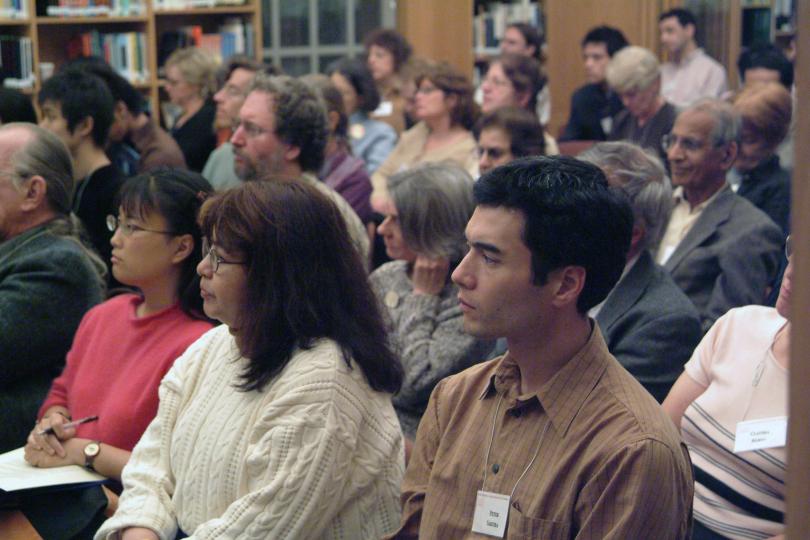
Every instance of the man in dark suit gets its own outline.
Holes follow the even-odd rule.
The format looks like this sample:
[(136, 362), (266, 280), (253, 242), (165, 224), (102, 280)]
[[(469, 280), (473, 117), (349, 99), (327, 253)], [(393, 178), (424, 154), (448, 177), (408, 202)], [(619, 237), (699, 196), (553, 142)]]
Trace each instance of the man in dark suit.
[(612, 118), (624, 108), (618, 95), (609, 88), (606, 81), (606, 67), (612, 56), (629, 43), (620, 30), (607, 26), (600, 26), (590, 30), (581, 42), (586, 75), (588, 83), (576, 90), (571, 97), (571, 107), (568, 123), (559, 141), (578, 140), (606, 140), (612, 126)]
[(769, 217), (746, 200), (732, 192), (726, 181), (726, 174), (737, 156), (740, 134), (740, 119), (730, 105), (714, 99), (699, 101), (678, 116), (671, 132), (664, 140), (674, 187), (675, 205), (657, 254), (657, 261), (669, 271), (675, 281), (698, 308), (704, 333), (722, 315), (734, 307), (763, 302), (778, 268), (783, 238), (780, 230)]
[(700, 318), (697, 310), (664, 269), (654, 262), (650, 250), (656, 248), (671, 211), (672, 189), (663, 166), (657, 156), (631, 143), (623, 142), (605, 142), (597, 145), (580, 155), (580, 159), (594, 163), (605, 171), (610, 185), (621, 189), (628, 197), (633, 208), (634, 220), (631, 245), (623, 275), (603, 303), (591, 309), (589, 315), (595, 318), (602, 331), (610, 351), (625, 368), (660, 402), (665, 398), (701, 338)]

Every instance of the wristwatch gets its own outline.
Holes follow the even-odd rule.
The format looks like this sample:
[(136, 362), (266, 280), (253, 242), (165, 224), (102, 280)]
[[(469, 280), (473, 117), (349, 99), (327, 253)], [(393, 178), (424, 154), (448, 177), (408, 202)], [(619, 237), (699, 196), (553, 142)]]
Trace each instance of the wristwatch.
[(85, 459), (85, 467), (90, 470), (95, 471), (93, 464), (96, 458), (99, 454), (101, 449), (101, 441), (93, 441), (84, 446), (83, 452)]

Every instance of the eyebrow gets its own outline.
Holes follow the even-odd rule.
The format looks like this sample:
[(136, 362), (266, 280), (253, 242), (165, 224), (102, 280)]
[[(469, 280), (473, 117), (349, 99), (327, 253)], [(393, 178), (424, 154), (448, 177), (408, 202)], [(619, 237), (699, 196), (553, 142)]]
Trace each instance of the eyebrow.
[(502, 250), (495, 245), (483, 242), (469, 242), (470, 246), (476, 249), (497, 254), (502, 254)]

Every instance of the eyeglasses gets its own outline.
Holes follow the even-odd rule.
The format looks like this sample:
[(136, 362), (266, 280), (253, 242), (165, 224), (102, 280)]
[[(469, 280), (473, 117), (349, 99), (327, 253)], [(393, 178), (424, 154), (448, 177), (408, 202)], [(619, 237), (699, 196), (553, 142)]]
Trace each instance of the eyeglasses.
[(251, 122), (237, 119), (231, 125), (232, 132), (236, 132), (241, 127), (248, 138), (254, 138), (263, 134), (272, 133), (275, 131), (263, 128)]
[(493, 147), (488, 147), (478, 146), (477, 150), (479, 157), (483, 157), (485, 154), (489, 156), (489, 158), (493, 160), (497, 160), (503, 157), (508, 153), (508, 149)]
[(173, 236), (177, 233), (170, 231), (163, 231), (144, 228), (124, 220), (113, 215), (108, 215), (106, 218), (106, 225), (109, 231), (114, 233), (119, 228), (124, 236), (130, 236), (136, 232), (148, 232)]
[(243, 265), (247, 263), (244, 261), (230, 261), (225, 259), (218, 254), (214, 246), (209, 244), (207, 239), (203, 237), (202, 246), (203, 257), (207, 257), (213, 273), (217, 273), (220, 264)]
[[(677, 144), (679, 144), (684, 151), (691, 152), (695, 152), (701, 149), (707, 144), (703, 141), (688, 137), (679, 137), (671, 133), (664, 135), (661, 140), (661, 146), (664, 152), (667, 152)], [(722, 146), (722, 143), (715, 143), (714, 146)]]
[(441, 90), (437, 87), (433, 86), (421, 86), (416, 90), (416, 94), (421, 94), (425, 95)]
[(785, 255), (787, 259), (791, 258), (793, 254), (793, 246), (792, 237), (793, 236), (789, 235), (786, 239), (785, 248)]
[(486, 76), (482, 82), (490, 85), (500, 87), (509, 86), (512, 84), (510, 80), (497, 77), (492, 77)]

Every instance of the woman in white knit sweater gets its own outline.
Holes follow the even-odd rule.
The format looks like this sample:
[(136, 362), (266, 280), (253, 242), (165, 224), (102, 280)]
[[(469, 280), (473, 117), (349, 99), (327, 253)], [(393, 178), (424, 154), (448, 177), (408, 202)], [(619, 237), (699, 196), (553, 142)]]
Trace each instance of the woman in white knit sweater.
[(187, 535), (192, 538), (357, 539), (378, 538), (396, 528), (399, 521), (399, 485), (404, 468), (402, 436), (390, 399), (403, 380), (401, 366), (386, 345), (384, 329), (361, 262), (352, 247), (345, 225), (334, 205), (313, 188), (296, 182), (270, 180), (245, 184), (207, 202), (202, 211), (202, 230), (211, 243), (198, 269), (206, 314), (225, 323), (195, 342), (177, 362), (161, 383), (159, 412), (136, 447), (123, 473), (124, 490), (117, 513), (102, 526), (95, 538), (169, 540)]

